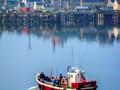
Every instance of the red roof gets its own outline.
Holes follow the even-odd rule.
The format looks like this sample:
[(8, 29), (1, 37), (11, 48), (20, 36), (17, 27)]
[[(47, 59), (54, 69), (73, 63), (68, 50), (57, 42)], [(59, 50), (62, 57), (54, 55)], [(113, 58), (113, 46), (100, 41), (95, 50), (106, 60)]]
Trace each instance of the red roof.
[(24, 12), (29, 12), (30, 10), (30, 8), (23, 7), (22, 10)]

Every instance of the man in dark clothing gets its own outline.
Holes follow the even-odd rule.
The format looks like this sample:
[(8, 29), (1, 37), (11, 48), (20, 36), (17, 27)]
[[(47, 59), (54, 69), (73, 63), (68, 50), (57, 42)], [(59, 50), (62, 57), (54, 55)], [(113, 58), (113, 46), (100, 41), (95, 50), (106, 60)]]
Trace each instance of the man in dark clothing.
[(40, 74), (40, 78), (44, 79), (45, 77), (44, 73), (42, 71)]
[(63, 78), (62, 74), (60, 74), (59, 79), (62, 79)]

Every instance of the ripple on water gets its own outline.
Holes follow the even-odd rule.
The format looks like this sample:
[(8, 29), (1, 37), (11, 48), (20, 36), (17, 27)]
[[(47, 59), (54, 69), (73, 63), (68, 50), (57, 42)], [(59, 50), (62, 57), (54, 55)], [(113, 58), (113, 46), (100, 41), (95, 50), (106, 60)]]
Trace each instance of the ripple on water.
[(28, 90), (39, 90), (38, 86), (34, 86), (27, 89)]

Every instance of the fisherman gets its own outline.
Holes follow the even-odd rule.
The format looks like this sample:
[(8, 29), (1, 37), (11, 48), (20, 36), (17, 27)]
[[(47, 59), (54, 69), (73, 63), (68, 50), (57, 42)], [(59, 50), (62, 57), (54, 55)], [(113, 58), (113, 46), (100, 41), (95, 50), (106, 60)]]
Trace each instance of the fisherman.
[(40, 74), (40, 79), (44, 79), (45, 77), (45, 75), (42, 71)]
[(47, 76), (45, 76), (44, 79), (45, 81), (50, 82), (51, 82), (51, 79)]
[(60, 74), (59, 78), (61, 81), (63, 77), (62, 74)]
[(61, 80), (59, 79), (56, 80), (56, 85), (60, 87), (61, 87)]
[(81, 75), (81, 80), (84, 84), (86, 81), (86, 79), (82, 73)]
[(51, 80), (53, 84), (54, 87), (56, 83), (56, 79), (54, 78), (53, 78)]

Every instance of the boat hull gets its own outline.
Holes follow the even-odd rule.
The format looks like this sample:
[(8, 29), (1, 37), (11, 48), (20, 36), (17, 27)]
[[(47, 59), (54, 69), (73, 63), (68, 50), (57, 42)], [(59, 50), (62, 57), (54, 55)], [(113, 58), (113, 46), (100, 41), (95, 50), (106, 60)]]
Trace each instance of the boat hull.
[(96, 90), (97, 86), (96, 87), (96, 82), (95, 81), (83, 83), (72, 84), (72, 88), (56, 87), (57, 86), (48, 85), (44, 83), (37, 80), (37, 85), (38, 83), (39, 90)]
[(89, 81), (91, 82), (79, 83), (72, 83), (72, 89), (73, 89), (82, 90), (80, 89), (85, 90), (96, 90), (97, 86), (96, 85), (96, 81)]
[(70, 86), (65, 83), (58, 85), (60, 84), (53, 84), (52, 82), (48, 82), (44, 80), (39, 77), (40, 74), (38, 72), (36, 76), (36, 81), (38, 85), (39, 89), (40, 90), (96, 90), (97, 86), (96, 85), (96, 81), (87, 81), (81, 82), (77, 83), (79, 82), (73, 83), (71, 83), (71, 87), (70, 88), (67, 86)]
[(40, 90), (64, 90), (64, 88), (57, 87), (49, 85), (39, 82), (37, 82), (39, 89)]

